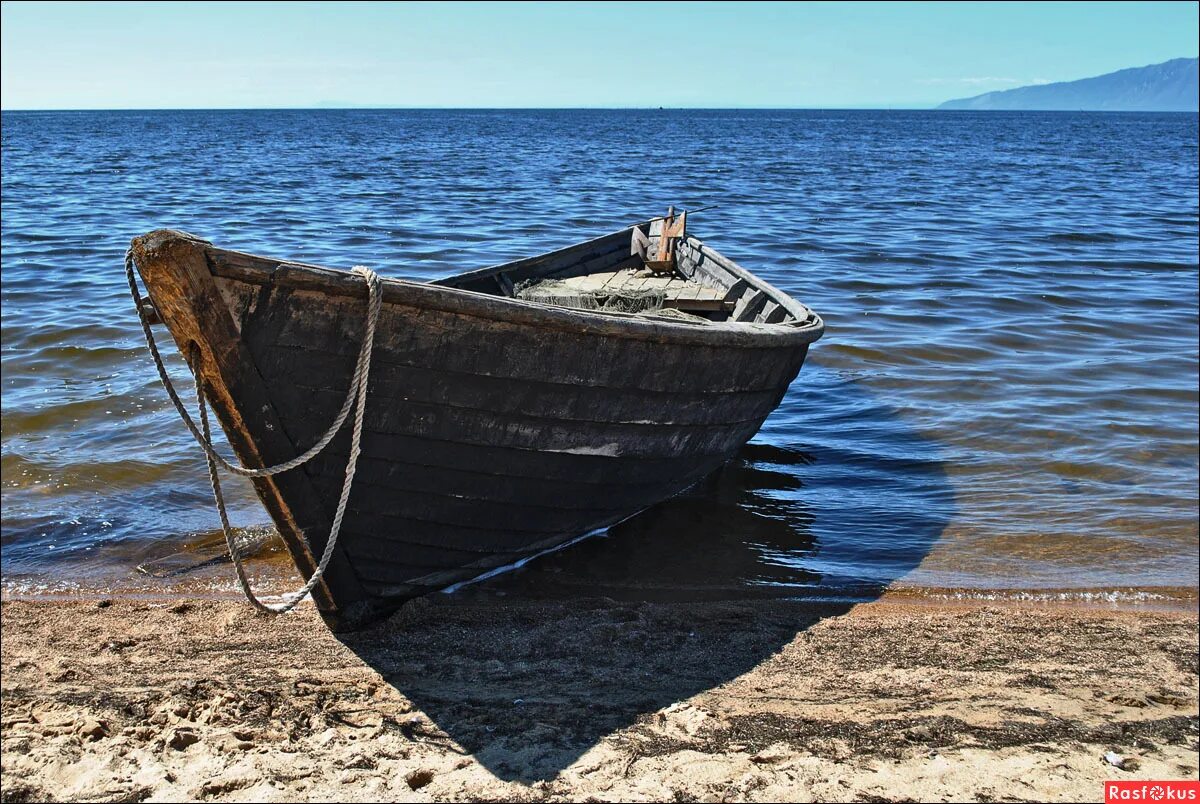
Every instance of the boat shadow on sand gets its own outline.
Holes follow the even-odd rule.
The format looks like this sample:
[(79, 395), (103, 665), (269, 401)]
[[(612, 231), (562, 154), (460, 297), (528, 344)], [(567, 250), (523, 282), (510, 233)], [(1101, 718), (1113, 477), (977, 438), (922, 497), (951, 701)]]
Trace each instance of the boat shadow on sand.
[[(545, 556), (512, 573), (418, 602), (377, 628), (339, 638), (432, 722), (424, 726), (470, 755), (501, 779), (529, 783), (552, 778), (610, 735), (667, 706), (737, 678), (764, 662), (814, 624), (874, 597), (921, 562), (954, 513), (954, 498), (935, 444), (916, 434), (892, 411), (866, 395), (848, 405), (844, 396), (837, 413), (821, 413), (820, 398), (830, 387), (790, 405), (797, 421), (808, 415), (825, 417), (817, 432), (853, 432), (800, 450), (750, 443), (735, 460), (691, 490), (568, 550)], [(857, 578), (839, 574), (838, 568), (865, 563), (874, 569)], [(856, 384), (834, 379), (843, 395)]]

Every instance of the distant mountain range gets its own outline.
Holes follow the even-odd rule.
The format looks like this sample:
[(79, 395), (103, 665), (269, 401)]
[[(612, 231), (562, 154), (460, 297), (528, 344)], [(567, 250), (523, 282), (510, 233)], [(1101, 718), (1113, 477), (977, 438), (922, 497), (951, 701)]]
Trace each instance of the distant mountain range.
[(959, 110), (1037, 110), (1168, 111), (1200, 111), (1200, 60), (1193, 58), (1178, 58), (1160, 64), (1120, 70), (1112, 73), (1074, 81), (1043, 84), (987, 93), (973, 97), (949, 101), (936, 108)]

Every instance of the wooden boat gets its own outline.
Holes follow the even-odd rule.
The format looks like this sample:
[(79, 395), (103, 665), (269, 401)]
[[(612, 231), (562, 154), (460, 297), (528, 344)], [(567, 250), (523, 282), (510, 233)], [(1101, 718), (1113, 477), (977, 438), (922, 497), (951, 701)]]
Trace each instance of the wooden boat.
[[(347, 631), (384, 616), (408, 599), (479, 576), (616, 523), (688, 487), (731, 457), (757, 430), (780, 401), (824, 327), (819, 316), (685, 232), (682, 217), (648, 222), (546, 254), (427, 283), (385, 279), (370, 376), (361, 458), (336, 552), (312, 596), (330, 627)], [(240, 461), (251, 468), (285, 461), (310, 446), (329, 425), (347, 393), (365, 324), (366, 286), (348, 272), (231, 251), (179, 231), (157, 230), (134, 240), (131, 252), (159, 321), (166, 324), (181, 351), (199, 349), (207, 397)], [(348, 458), (349, 426), (327, 448), (303, 468), (253, 482), (300, 572), (308, 579), (324, 547)], [(650, 296), (657, 309), (620, 313), (609, 301)], [(586, 303), (540, 298), (535, 291), (546, 286)]]

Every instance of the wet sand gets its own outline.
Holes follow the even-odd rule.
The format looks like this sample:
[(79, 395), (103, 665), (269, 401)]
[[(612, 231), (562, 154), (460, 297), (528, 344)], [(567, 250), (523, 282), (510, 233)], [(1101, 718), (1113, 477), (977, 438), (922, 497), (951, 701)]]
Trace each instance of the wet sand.
[[(543, 603), (436, 596), (411, 607), (378, 629), (338, 638), (327, 631), (310, 606), (282, 619), (261, 618), (240, 601), (6, 601), (3, 605), (2, 800), (241, 800), (699, 800), (703, 801), (1100, 800), (1104, 779), (1197, 779), (1197, 618), (1191, 613), (1020, 607), (941, 606), (885, 601), (851, 607), (772, 601), (675, 605), (589, 600)], [(1126, 758), (1121, 770), (1103, 759), (1110, 750)]]

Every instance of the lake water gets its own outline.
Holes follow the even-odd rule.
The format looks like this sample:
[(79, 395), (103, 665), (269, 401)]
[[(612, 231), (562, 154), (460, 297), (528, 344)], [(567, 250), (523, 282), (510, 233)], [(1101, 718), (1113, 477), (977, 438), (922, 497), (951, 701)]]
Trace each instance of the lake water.
[[(780, 408), (739, 458), (704, 484), (598, 537), (488, 583), (496, 593), (546, 595), (600, 593), (616, 596), (870, 596), (885, 587), (931, 596), (1059, 598), (1135, 602), (1195, 598), (1198, 542), (1198, 136), (1196, 115), (795, 111), (371, 111), (4, 112), (2, 230), (3, 579), (7, 595), (117, 587), (152, 591), (163, 582), (135, 574), (134, 564), (212, 535), (216, 523), (201, 455), (167, 401), (142, 343), (120, 267), (130, 237), (164, 226), (190, 231), (225, 247), (341, 267), (365, 263), (390, 276), (429, 279), (574, 243), (679, 206), (720, 205), (689, 220), (693, 233), (821, 313), (828, 329)], [(269, 522), (248, 487), (235, 487), (235, 520), (249, 528)], [(196, 574), (218, 591), (232, 589), (227, 565)]]

